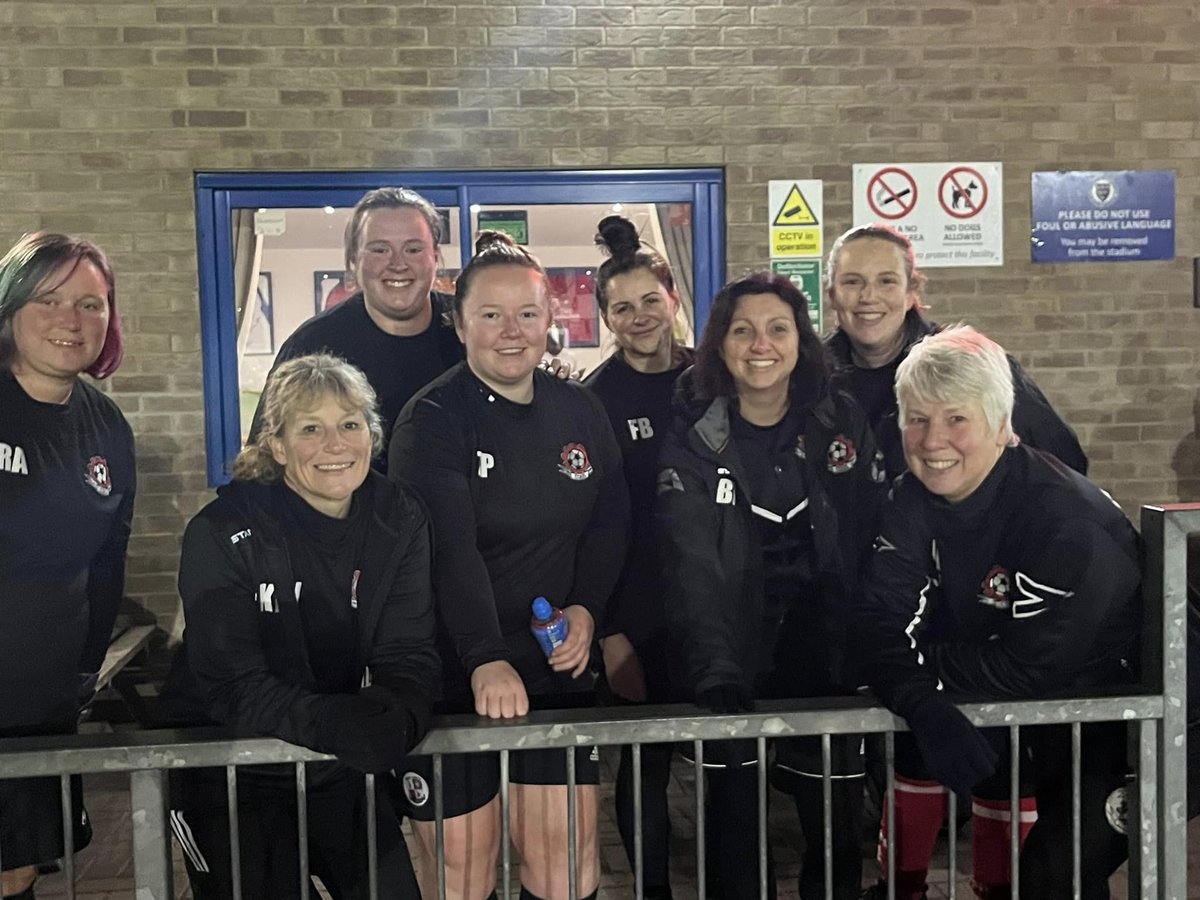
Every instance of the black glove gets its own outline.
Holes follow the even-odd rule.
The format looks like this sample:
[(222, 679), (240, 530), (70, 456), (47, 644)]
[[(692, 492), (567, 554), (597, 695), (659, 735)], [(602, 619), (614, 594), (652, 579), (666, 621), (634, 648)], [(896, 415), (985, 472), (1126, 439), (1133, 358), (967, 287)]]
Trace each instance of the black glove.
[(748, 712), (754, 710), (754, 701), (748, 689), (740, 683), (728, 683), (713, 686), (696, 691), (696, 705), (716, 713), (731, 714), (741, 712)]
[(386, 688), (369, 686), (354, 694), (332, 695), (326, 699), (318, 724), (323, 746), (345, 764), (368, 773), (387, 772), (401, 765), (411, 744), (410, 739), (413, 721), (409, 711)]
[(930, 777), (957, 793), (967, 792), (995, 771), (998, 757), (979, 730), (944, 696), (937, 694), (924, 701), (907, 720), (916, 741)]

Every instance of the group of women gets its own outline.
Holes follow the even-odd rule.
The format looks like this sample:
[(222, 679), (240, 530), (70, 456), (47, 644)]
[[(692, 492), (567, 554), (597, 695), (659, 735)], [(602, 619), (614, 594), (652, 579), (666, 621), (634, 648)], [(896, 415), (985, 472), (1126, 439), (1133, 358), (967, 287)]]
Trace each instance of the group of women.
[[(882, 225), (851, 229), (830, 252), (826, 288), (840, 328), (824, 346), (809, 321), (807, 298), (785, 278), (763, 274), (741, 277), (719, 291), (695, 354), (675, 337), (680, 298), (669, 266), (625, 218), (602, 220), (597, 239), (609, 255), (597, 273), (597, 300), (617, 349), (581, 386), (540, 370), (551, 314), (544, 267), (504, 235), (484, 231), (458, 281), (450, 315), (466, 357), (413, 396), (395, 420), (386, 479), (370, 468), (383, 439), (373, 389), (359, 370), (330, 354), (305, 355), (278, 366), (267, 381), (257, 433), (235, 461), (232, 482), (188, 525), (179, 573), (188, 631), (163, 695), (164, 718), (206, 718), (334, 754), (340, 762), (309, 767), (310, 868), (336, 898), (368, 897), (367, 853), (348, 825), (376, 810), (381, 897), (434, 897), (441, 877), (448, 897), (492, 898), (500, 845), (500, 764), (493, 753), (446, 758), (443, 776), (445, 871), (436, 866), (432, 761), (406, 754), (422, 739), (433, 710), (507, 718), (538, 709), (685, 699), (721, 713), (749, 710), (757, 699), (844, 695), (860, 684), (849, 644), (849, 610), (871, 550), (887, 476), (904, 469), (892, 382), (897, 364), (932, 325), (921, 315), (921, 279), (908, 241)], [(31, 437), (13, 442), (8, 408), (62, 424), (77, 459), (56, 453), (53, 464), (81, 468), (54, 489), (87, 494), (86, 544), (48, 539), (58, 528), (39, 529), (39, 545), (6, 534), (3, 594), (25, 597), (39, 567), (71, 587), (74, 644), (57, 645), (55, 698), (30, 724), (70, 727), (78, 674), (89, 669), (110, 623), (133, 495), (132, 441), (115, 407), (77, 375), (110, 373), (120, 356), (110, 269), (98, 250), (15, 249), (0, 265), (0, 388), (6, 413), (0, 436), (0, 497), (23, 497), (14, 456), (51, 465)], [(816, 738), (775, 741), (771, 759), (759, 759), (753, 742), (719, 742), (705, 750), (709, 886), (723, 898), (758, 897), (757, 771), (768, 764), (774, 785), (794, 798), (807, 846), (799, 896), (819, 897), (828, 876), (839, 899), (859, 896), (864, 762), (859, 739), (834, 741), (833, 871), (824, 867), (820, 745)], [(510, 825), (521, 863), (522, 898), (568, 897), (567, 768), (560, 752), (520, 751), (511, 757)], [(292, 769), (259, 768), (238, 774), (242, 895), (300, 897), (295, 843), (277, 839), (297, 821)], [(198, 899), (234, 896), (223, 771), (176, 775), (171, 818)], [(655, 745), (642, 753), (645, 897), (669, 898), (666, 790), (672, 748)], [(577, 897), (595, 897), (599, 883), (597, 755), (582, 747), (575, 758)], [(1015, 429), (1081, 468), (1087, 463), (1073, 435), (1011, 358), (1016, 391)], [(62, 853), (50, 837), (10, 857), (35, 820), (0, 797), (5, 896), (29, 888), (30, 867)], [(540, 595), (564, 612), (569, 635), (547, 658), (529, 631), (530, 601)], [(633, 766), (624, 752), (617, 782), (617, 819), (633, 861)], [(415, 871), (398, 828), (403, 814), (415, 821)], [(369, 805), (356, 772), (386, 773)], [(11, 653), (0, 653), (6, 707)]]

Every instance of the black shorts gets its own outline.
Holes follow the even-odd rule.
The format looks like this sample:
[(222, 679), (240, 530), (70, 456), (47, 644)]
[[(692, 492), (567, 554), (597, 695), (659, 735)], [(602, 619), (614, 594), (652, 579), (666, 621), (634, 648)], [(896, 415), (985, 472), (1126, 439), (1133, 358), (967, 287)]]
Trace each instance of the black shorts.
[[(484, 806), (498, 795), (500, 786), (500, 757), (495, 753), (443, 755), (443, 816), (447, 819), (463, 815)], [(400, 803), (409, 817), (419, 821), (435, 821), (433, 756), (410, 756), (396, 773), (400, 783)], [(567, 781), (566, 749), (540, 749), (509, 752), (509, 783), (532, 785), (565, 785)], [(593, 746), (574, 748), (576, 785), (598, 785), (600, 780), (599, 748)]]
[[(0, 780), (0, 864), (5, 870), (50, 863), (63, 857), (63, 827), (61, 811), (61, 782), (55, 777)], [(81, 780), (79, 776), (71, 776), (71, 787), (74, 828), (74, 850), (78, 852), (90, 843), (92, 835), (91, 825), (83, 805)]]

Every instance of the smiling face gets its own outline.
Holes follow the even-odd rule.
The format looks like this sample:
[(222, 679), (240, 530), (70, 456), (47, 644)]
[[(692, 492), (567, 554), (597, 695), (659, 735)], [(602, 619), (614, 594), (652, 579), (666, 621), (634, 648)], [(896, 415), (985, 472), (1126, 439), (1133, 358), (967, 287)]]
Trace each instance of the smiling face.
[(798, 362), (799, 336), (793, 309), (775, 293), (755, 293), (742, 296), (738, 301), (721, 348), (721, 356), (732, 377), (737, 394), (744, 401), (752, 396), (764, 398), (781, 394), (786, 398), (790, 377)]
[(474, 274), (460, 311), (455, 317), (456, 332), (465, 346), (468, 364), (475, 375), (503, 397), (518, 402), (528, 402), (532, 397), (532, 374), (540, 362), (546, 347), (546, 337), (551, 321), (544, 277), (537, 271), (520, 265), (489, 265)]
[(371, 434), (363, 411), (344, 408), (333, 395), (327, 395), (313, 408), (299, 411), (290, 416), (281, 435), (269, 439), (271, 454), (284, 471), (284, 482), (314, 508), (328, 516), (342, 519), (348, 514), (353, 493), (366, 480), (371, 458)]
[(900, 246), (881, 238), (862, 238), (845, 243), (838, 254), (835, 274), (830, 289), (830, 299), (840, 328), (850, 340), (855, 350), (871, 368), (889, 363), (903, 347), (905, 314), (918, 303), (918, 293), (906, 274), (905, 258)]
[(904, 451), (908, 467), (929, 491), (954, 504), (970, 496), (986, 478), (1000, 457), (1009, 440), (1009, 429), (1006, 424), (995, 430), (989, 425), (980, 402), (952, 403), (911, 399), (906, 401), (903, 434)]
[(627, 360), (638, 368), (643, 363), (664, 360), (669, 368), (674, 320), (679, 304), (679, 298), (664, 286), (653, 272), (646, 268), (638, 268), (611, 278), (607, 284), (608, 308), (604, 315), (605, 324), (613, 333)]
[(66, 264), (44, 279), (32, 296), (12, 317), (13, 354), (10, 371), (23, 383), (50, 384), (69, 384), (95, 361), (103, 348), (109, 322), (108, 283), (96, 265), (87, 259)]
[(422, 332), (431, 319), (430, 294), (437, 270), (437, 249), (427, 221), (418, 209), (410, 207), (370, 209), (363, 218), (358, 237), (358, 248), (352, 260), (352, 276), (363, 293), (368, 312), (379, 327), (391, 334), (410, 335)]

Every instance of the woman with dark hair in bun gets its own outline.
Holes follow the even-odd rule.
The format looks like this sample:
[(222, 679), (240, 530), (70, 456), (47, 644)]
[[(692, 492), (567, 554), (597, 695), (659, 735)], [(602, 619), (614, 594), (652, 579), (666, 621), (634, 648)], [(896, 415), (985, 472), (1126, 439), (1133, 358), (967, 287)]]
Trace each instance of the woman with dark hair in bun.
[[(681, 302), (669, 262), (655, 250), (642, 242), (632, 221), (615, 214), (600, 221), (596, 241), (609, 255), (596, 275), (596, 295), (603, 320), (616, 339), (617, 350), (584, 381), (603, 403), (621, 449), (632, 514), (630, 547), (624, 570), (599, 631), (608, 691), (619, 702), (669, 702), (661, 568), (654, 542), (652, 518), (658, 451), (670, 419), (670, 404), (676, 378), (691, 363), (693, 352), (676, 341), (675, 324)], [(670, 826), (666, 798), (672, 745), (648, 744), (642, 747), (643, 849), (644, 896), (649, 900), (671, 897), (668, 879)], [(632, 868), (635, 864), (632, 753), (624, 746), (616, 785), (617, 824)]]
[[(593, 706), (592, 642), (625, 558), (629, 513), (620, 452), (600, 401), (582, 387), (539, 369), (550, 321), (545, 270), (534, 257), (498, 232), (482, 232), (474, 256), (458, 278), (452, 317), (467, 358), (416, 394), (400, 414), (389, 450), (389, 474), (412, 485), (429, 507), (435, 535), (434, 573), (443, 660), (442, 710), (508, 718), (536, 709)], [(511, 753), (510, 815), (513, 841), (521, 857), (522, 898), (569, 897), (566, 752), (557, 749)], [(500, 845), (499, 760), (494, 753), (445, 758), (443, 797), (446, 896), (474, 900), (493, 896)], [(594, 897), (600, 883), (597, 826), (599, 767), (595, 747), (576, 750), (577, 896)], [(432, 760), (410, 759), (402, 778), (419, 846), (418, 871), (426, 896), (437, 896)], [(539, 595), (562, 610), (570, 626), (566, 640), (547, 658), (529, 630), (531, 603)]]

